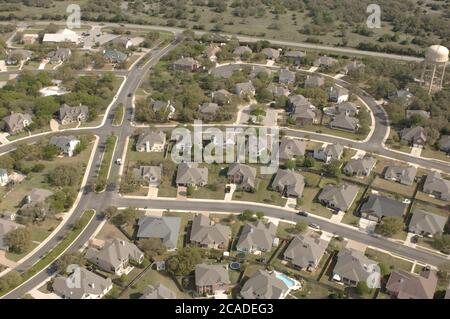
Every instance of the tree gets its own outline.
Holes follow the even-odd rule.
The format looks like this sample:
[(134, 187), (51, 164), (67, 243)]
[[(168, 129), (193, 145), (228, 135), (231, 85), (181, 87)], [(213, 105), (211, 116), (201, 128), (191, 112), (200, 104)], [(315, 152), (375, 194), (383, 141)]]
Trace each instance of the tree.
[(362, 281), (361, 281), (357, 284), (356, 289), (356, 293), (361, 296), (367, 295), (371, 294), (372, 290), (367, 286), (366, 282)]
[(156, 256), (164, 254), (166, 252), (166, 248), (160, 239), (156, 238), (151, 238), (147, 239), (141, 239), (138, 244), (139, 248), (143, 251), (146, 257), (151, 260), (152, 259)]
[(4, 292), (11, 288), (16, 287), (21, 283), (22, 279), (20, 275), (17, 271), (13, 270), (12, 270), (2, 277), (0, 279), (0, 291)]
[(314, 167), (316, 163), (314, 158), (310, 156), (306, 156), (303, 162), (303, 166), (306, 167), (311, 168), (309, 167)]
[(65, 186), (71, 186), (78, 185), (80, 178), (82, 174), (80, 165), (62, 165), (57, 167), (52, 171), (48, 175), (49, 182), (54, 186), (64, 187)]
[(259, 220), (263, 219), (265, 215), (264, 214), (264, 213), (258, 211), (257, 213), (256, 211), (256, 218)]
[(137, 215), (137, 210), (134, 208), (128, 208), (118, 214), (114, 217), (114, 224), (120, 226), (125, 224), (129, 225), (133, 225), (135, 222)]
[(29, 246), (31, 242), (31, 234), (29, 230), (25, 228), (18, 228), (9, 232), (5, 235), (3, 240), (6, 245), (8, 246), (10, 251), (17, 253), (22, 253), (26, 251)]
[(254, 213), (253, 211), (249, 210), (244, 210), (242, 214), (240, 214), (238, 218), (243, 221), (245, 221), (253, 219)]
[(175, 254), (169, 257), (166, 262), (166, 268), (169, 274), (176, 276), (184, 276), (188, 275), (194, 271), (196, 265), (202, 263), (202, 257), (200, 252), (198, 248), (192, 247), (186, 247)]
[(85, 260), (82, 253), (78, 252), (72, 252), (74, 253), (69, 253), (65, 254), (58, 259), (55, 263), (57, 271), (60, 274), (66, 274), (68, 266), (73, 264), (76, 265), (82, 266), (85, 264)]
[(301, 233), (305, 232), (308, 228), (308, 224), (302, 221), (298, 221), (295, 226), (295, 230), (299, 233)]
[(440, 265), (439, 264), (439, 269), (438, 274), (439, 278), (446, 280), (448, 280), (450, 277), (450, 262), (445, 262)]
[(296, 161), (294, 160), (288, 160), (285, 164), (286, 169), (288, 169), (293, 170), (296, 166)]
[(403, 219), (399, 217), (386, 217), (384, 218), (383, 219), (382, 224), (378, 227), (379, 233), (384, 236), (391, 237), (396, 234), (402, 230), (404, 226), (403, 221)]
[(113, 206), (111, 206), (107, 208), (103, 211), (103, 216), (108, 220), (112, 218), (116, 215), (118, 211), (117, 207)]
[(46, 145), (42, 151), (42, 155), (45, 160), (53, 160), (59, 153), (57, 146), (53, 145)]
[(436, 249), (443, 252), (450, 252), (450, 234), (443, 234), (439, 235), (436, 235), (433, 237), (432, 246)]
[(342, 164), (341, 162), (337, 160), (333, 160), (328, 164), (324, 165), (323, 169), (324, 173), (331, 177), (340, 178), (341, 176), (341, 172), (340, 168), (341, 168)]

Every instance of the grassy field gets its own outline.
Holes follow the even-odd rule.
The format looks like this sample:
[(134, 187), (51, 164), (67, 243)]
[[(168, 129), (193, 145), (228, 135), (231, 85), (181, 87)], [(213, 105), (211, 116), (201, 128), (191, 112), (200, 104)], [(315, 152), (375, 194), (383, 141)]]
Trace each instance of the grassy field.
[(100, 169), (98, 174), (97, 181), (96, 191), (101, 192), (99, 191), (103, 191), (106, 186), (107, 180), (108, 177), (114, 151), (117, 141), (117, 136), (113, 135), (111, 135), (107, 139)]
[(115, 126), (119, 126), (122, 124), (124, 116), (124, 107), (122, 103), (120, 104), (119, 104), (115, 112), (113, 121), (113, 125)]
[(398, 183), (391, 181), (389, 181), (377, 176), (371, 186), (373, 188), (378, 190), (385, 191), (402, 195), (403, 197), (410, 198), (413, 196), (415, 188), (416, 188), (417, 184), (413, 182), (413, 185), (409, 186)]
[(449, 156), (444, 152), (437, 150), (431, 149), (428, 147), (424, 149), (423, 148), (421, 155), (423, 157), (441, 160), (443, 161), (450, 162), (450, 156)]

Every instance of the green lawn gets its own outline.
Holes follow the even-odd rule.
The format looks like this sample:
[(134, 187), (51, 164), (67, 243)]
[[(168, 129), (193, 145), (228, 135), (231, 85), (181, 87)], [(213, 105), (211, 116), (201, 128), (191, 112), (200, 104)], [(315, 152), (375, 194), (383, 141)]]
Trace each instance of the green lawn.
[(113, 135), (110, 135), (107, 140), (105, 148), (100, 169), (98, 174), (97, 181), (96, 191), (103, 191), (106, 186), (110, 168), (112, 163), (112, 159), (117, 141), (117, 136)]
[(163, 216), (177, 217), (181, 218), (180, 227), (180, 231), (177, 245), (178, 249), (182, 249), (185, 245), (185, 244), (188, 240), (189, 235), (188, 228), (188, 222), (192, 222), (194, 215), (193, 213), (173, 212), (169, 211), (171, 212), (165, 212), (164, 211)]
[(331, 218), (332, 214), (333, 214), (332, 211), (316, 201), (317, 196), (321, 190), (322, 189), (318, 188), (305, 187), (302, 198), (303, 203), (300, 207), (300, 209), (310, 213), (313, 214), (321, 216), (327, 218)]
[(371, 186), (373, 188), (378, 190), (385, 191), (402, 195), (404, 197), (411, 198), (413, 195), (417, 184), (413, 182), (413, 185), (409, 186), (398, 183), (391, 181), (386, 180), (378, 176), (377, 176)]
[(257, 202), (262, 203), (280, 206), (285, 206), (287, 200), (281, 196), (278, 192), (273, 191), (269, 189), (270, 184), (272, 180), (272, 175), (265, 175), (257, 174), (256, 182), (257, 184), (257, 190), (253, 193), (241, 191), (235, 191), (233, 195), (233, 200)]
[(410, 272), (412, 268), (413, 265), (414, 264), (410, 262), (402, 259), (396, 258), (388, 254), (369, 248), (367, 248), (365, 252), (365, 255), (369, 258), (373, 260), (383, 264), (387, 266), (390, 271), (395, 270), (402, 270)]
[(38, 244), (34, 242), (31, 242), (26, 250), (21, 253), (17, 253), (11, 252), (10, 251), (6, 252), (5, 257), (10, 260), (16, 262), (23, 258), (24, 257), (28, 254), (35, 248), (39, 245)]
[(123, 104), (119, 104), (115, 112), (113, 121), (113, 125), (118, 126), (119, 126), (122, 124), (124, 116), (124, 108)]
[(425, 202), (415, 200), (413, 204), (412, 211), (413, 212), (417, 209), (421, 209), (428, 212), (436, 214), (441, 216), (448, 217), (449, 214), (447, 209), (439, 207), (437, 207), (433, 205), (425, 203)]
[(225, 189), (227, 182), (226, 172), (227, 172), (227, 164), (203, 164), (202, 167), (208, 167), (208, 185), (201, 187), (196, 188), (191, 195), (187, 196), (190, 198), (215, 199), (219, 200), (223, 200), (225, 195)]
[(426, 148), (422, 150), (421, 156), (427, 158), (437, 159), (440, 160), (450, 162), (450, 156), (449, 156), (444, 152), (437, 150), (431, 149), (428, 147), (426, 147)]

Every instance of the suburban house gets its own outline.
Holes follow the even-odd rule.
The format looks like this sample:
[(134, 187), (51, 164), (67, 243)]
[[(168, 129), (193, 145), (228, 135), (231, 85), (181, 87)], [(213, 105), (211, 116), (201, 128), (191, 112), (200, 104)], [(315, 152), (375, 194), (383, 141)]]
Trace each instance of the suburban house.
[(221, 105), (225, 105), (230, 103), (231, 101), (232, 93), (231, 93), (224, 89), (222, 89), (211, 93), (211, 97), (213, 102), (218, 104)]
[(6, 186), (9, 182), (8, 171), (5, 169), (0, 169), (0, 186)]
[(182, 57), (174, 62), (173, 64), (173, 68), (174, 70), (185, 71), (195, 71), (201, 68), (201, 64), (197, 61), (194, 59), (190, 57)]
[(152, 98), (150, 105), (150, 106), (154, 112), (157, 112), (161, 114), (166, 114), (168, 119), (172, 118), (173, 114), (174, 114), (176, 109), (175, 108), (171, 103), (170, 101), (154, 100)]
[(319, 67), (323, 67), (328, 68), (334, 66), (336, 63), (337, 65), (338, 60), (335, 59), (327, 56), (325, 55), (326, 56), (321, 56), (314, 62), (314, 66)]
[(384, 178), (388, 180), (394, 181), (408, 186), (412, 185), (415, 179), (417, 172), (417, 168), (413, 166), (407, 166), (409, 167), (401, 166), (390, 166), (388, 167), (387, 167), (384, 174)]
[(445, 179), (441, 177), (440, 173), (434, 171), (429, 173), (426, 178), (423, 187), (423, 192), (432, 195), (436, 198), (446, 201), (450, 201), (450, 181)]
[(289, 262), (291, 266), (309, 271), (315, 271), (318, 266), (321, 259), (325, 252), (329, 242), (319, 238), (315, 238), (311, 236), (303, 235), (297, 235), (299, 236), (294, 236), (289, 245), (286, 249), (283, 255), (284, 259)]
[(176, 179), (176, 184), (179, 186), (203, 186), (207, 185), (208, 181), (208, 168), (204, 167), (199, 167), (197, 163), (180, 163), (178, 167)]
[(195, 268), (195, 280), (196, 290), (199, 294), (212, 295), (226, 292), (230, 288), (231, 282), (229, 278), (229, 274), (228, 269), (226, 265), (217, 265), (197, 264)]
[(31, 125), (32, 122), (31, 115), (30, 115), (26, 113), (25, 114), (19, 113), (14, 113), (10, 115), (2, 119), (4, 120), (5, 126), (6, 131), (11, 134), (15, 134), (23, 132), (27, 127)]
[(133, 46), (133, 43), (129, 37), (123, 36), (119, 36), (112, 40), (113, 47), (114, 46), (123, 49), (128, 49)]
[(378, 195), (370, 195), (367, 201), (361, 206), (360, 211), (361, 217), (374, 221), (381, 222), (384, 217), (397, 217), (402, 218), (406, 211), (407, 205), (403, 203), (393, 199), (384, 196)]
[(147, 182), (149, 186), (154, 187), (159, 187), (162, 177), (162, 166), (140, 166), (139, 168), (135, 168), (133, 171), (134, 176), (137, 178), (142, 179), (146, 182)]
[(284, 86), (280, 85), (277, 85), (273, 83), (271, 83), (267, 88), (268, 91), (272, 94), (274, 99), (275, 99), (282, 96), (289, 96), (290, 92), (289, 89)]
[(271, 60), (277, 60), (280, 56), (280, 51), (276, 49), (270, 48), (265, 48), (260, 52), (265, 55), (266, 59)]
[(324, 186), (319, 196), (318, 195), (318, 200), (324, 205), (335, 210), (346, 211), (351, 207), (355, 200), (359, 191), (359, 187), (353, 184), (349, 184), (335, 185), (329, 184)]
[(128, 55), (116, 49), (111, 49), (113, 50), (106, 50), (103, 52), (103, 56), (106, 61), (110, 63), (122, 63), (126, 61), (128, 57)]
[(238, 56), (243, 56), (245, 54), (251, 54), (253, 53), (252, 49), (251, 49), (247, 46), (239, 46), (233, 51), (233, 55)]
[(144, 216), (139, 219), (138, 223), (138, 227), (137, 238), (157, 238), (161, 240), (168, 250), (173, 250), (177, 248), (178, 239), (180, 230), (181, 218), (177, 217), (169, 217), (165, 216), (161, 217)]
[(59, 119), (62, 125), (65, 125), (70, 124), (76, 122), (83, 122), (87, 120), (89, 115), (89, 110), (87, 106), (82, 105), (71, 107), (66, 104), (64, 104), (60, 107), (59, 112)]
[(301, 140), (297, 139), (282, 138), (279, 148), (279, 158), (282, 160), (291, 160), (305, 155), (306, 146), (306, 142)]
[(33, 52), (29, 50), (19, 49), (15, 49), (10, 51), (5, 62), (7, 66), (8, 65), (17, 65), (23, 61), (25, 62), (31, 59)]
[(350, 62), (347, 65), (346, 64), (340, 72), (346, 75), (349, 73), (365, 67), (364, 63), (360, 62), (362, 61), (355, 60)]
[(56, 64), (61, 63), (66, 61), (70, 58), (72, 53), (70, 49), (68, 48), (58, 48), (57, 50), (49, 52), (49, 53), (47, 56), (47, 58), (51, 64)]
[(101, 299), (112, 289), (113, 285), (111, 278), (104, 278), (82, 267), (75, 267), (69, 277), (61, 276), (57, 276), (52, 284), (53, 291), (64, 299)]
[(139, 135), (136, 144), (136, 150), (139, 152), (163, 152), (165, 147), (166, 141), (166, 134), (162, 131), (149, 131)]
[(228, 249), (228, 245), (231, 235), (231, 231), (229, 227), (224, 225), (218, 224), (213, 223), (206, 215), (199, 214), (194, 217), (192, 224), (190, 236), (190, 242), (194, 245), (200, 247), (211, 249), (220, 249), (224, 250)]
[(348, 285), (355, 286), (360, 282), (366, 282), (371, 273), (376, 270), (374, 266), (378, 264), (377, 262), (371, 260), (365, 256), (363, 252), (357, 250), (345, 248), (338, 253), (338, 258), (335, 266), (333, 270), (333, 280), (344, 283)]
[(357, 131), (359, 128), (359, 121), (357, 118), (353, 117), (343, 114), (337, 114), (329, 124), (330, 128), (353, 132)]
[(210, 114), (215, 114), (220, 108), (218, 104), (209, 102), (206, 102), (199, 106), (199, 107), (198, 111), (203, 114), (207, 114), (212, 115)]
[(392, 298), (401, 299), (433, 299), (437, 287), (438, 279), (436, 272), (428, 268), (423, 268), (419, 274), (412, 273), (401, 270), (392, 271), (386, 285), (386, 291)]
[(442, 234), (448, 221), (448, 216), (446, 217), (427, 212), (421, 209), (417, 209), (414, 211), (408, 226), (409, 232), (421, 235), (429, 236), (433, 236), (437, 234)]
[(412, 117), (413, 116), (417, 116), (421, 117), (425, 119), (430, 119), (431, 117), (431, 113), (427, 111), (423, 110), (406, 110), (406, 116), (408, 119)]
[(306, 53), (299, 51), (289, 51), (284, 54), (284, 57), (288, 60), (292, 62), (296, 65), (300, 65), (301, 63), (302, 58), (306, 56)]
[(227, 176), (230, 183), (238, 184), (241, 188), (247, 191), (255, 190), (256, 186), (256, 168), (252, 167), (248, 165), (237, 163), (232, 163), (228, 169)]
[(411, 145), (414, 147), (420, 147), (424, 146), (427, 140), (426, 132), (425, 131), (423, 127), (419, 126), (415, 126), (410, 128), (406, 128), (401, 131), (401, 142), (405, 144)]
[(325, 81), (324, 77), (320, 76), (312, 75), (308, 75), (305, 81), (304, 86), (306, 88), (317, 88), (321, 87), (325, 85)]
[(302, 196), (305, 185), (304, 177), (300, 174), (292, 170), (278, 169), (277, 173), (271, 185), (271, 188), (286, 197), (294, 197), (298, 198)]
[(23, 204), (21, 208), (21, 210), (22, 210), (34, 207), (37, 204), (45, 202), (49, 197), (53, 195), (53, 192), (47, 189), (33, 188), (24, 198), (22, 202)]
[(359, 113), (359, 109), (357, 105), (351, 102), (347, 101), (336, 105), (337, 106), (329, 107), (323, 109), (325, 114), (331, 116), (335, 116), (339, 114), (348, 116), (353, 117), (354, 117)]
[(242, 252), (246, 252), (251, 253), (257, 255), (271, 250), (271, 248), (277, 245), (277, 240), (276, 236), (277, 226), (272, 223), (265, 224), (261, 221), (257, 221), (255, 225), (251, 223), (248, 223), (243, 226), (241, 233), (236, 246), (236, 250)]
[(254, 97), (254, 96), (256, 92), (255, 88), (252, 83), (251, 81), (247, 82), (241, 83), (236, 84), (235, 89), (235, 94), (242, 98), (249, 98)]
[(296, 107), (294, 111), (290, 116), (300, 125), (306, 126), (308, 125), (317, 124), (319, 121), (319, 119), (316, 112), (314, 107), (308, 107), (310, 108), (302, 107)]
[(61, 30), (56, 33), (46, 33), (43, 38), (42, 43), (58, 43), (71, 42), (76, 44), (80, 42), (80, 35), (76, 32), (72, 30), (66, 28), (62, 30)]
[(330, 88), (329, 96), (329, 100), (332, 102), (341, 103), (348, 101), (349, 97), (349, 90), (345, 88), (335, 85), (334, 86)]
[(4, 241), (4, 236), (10, 232), (19, 228), (24, 227), (24, 226), (7, 219), (1, 218), (0, 221), (0, 250), (8, 251), (9, 248)]
[(308, 109), (312, 108), (312, 105), (310, 101), (302, 95), (293, 95), (288, 97), (287, 107), (286, 111), (292, 113), (298, 108), (301, 108)]
[(284, 68), (279, 71), (279, 77), (278, 75), (279, 81), (277, 81), (281, 84), (291, 84), (295, 82), (296, 76), (295, 72), (293, 72), (286, 68)]
[(450, 135), (442, 135), (439, 142), (439, 149), (442, 151), (448, 153), (446, 154), (450, 154)]
[(54, 145), (60, 150), (61, 154), (66, 155), (64, 156), (72, 157), (77, 147), (80, 143), (80, 140), (79, 140), (73, 136), (52, 136), (49, 142), (50, 145)]
[(289, 288), (284, 281), (277, 277), (277, 276), (274, 272), (270, 272), (266, 270), (259, 269), (253, 276), (246, 281), (242, 288), (240, 292), (241, 297), (245, 299), (284, 299), (287, 295), (289, 291)]
[(22, 37), (22, 44), (26, 45), (30, 45), (35, 43), (39, 37), (39, 35), (37, 34), (24, 34)]
[(143, 292), (142, 296), (138, 299), (177, 299), (175, 292), (174, 292), (161, 283), (158, 283), (156, 286), (148, 285)]
[(101, 248), (102, 249), (89, 248), (86, 253), (86, 259), (93, 264), (97, 266), (104, 271), (113, 273), (117, 275), (128, 274), (133, 268), (130, 262), (133, 262), (140, 265), (144, 259), (144, 253), (138, 249), (136, 245), (127, 241), (120, 239), (114, 239)]
[(206, 49), (204, 53), (204, 56), (210, 60), (212, 62), (217, 62), (217, 55), (221, 50), (221, 48), (215, 45), (210, 44)]
[(346, 164), (343, 169), (343, 171), (346, 175), (351, 176), (365, 177), (369, 175), (375, 166), (377, 161), (374, 157), (370, 156), (364, 156), (364, 157), (356, 159), (350, 159)]
[(314, 150), (314, 155), (313, 155), (315, 159), (323, 161), (328, 164), (329, 163), (336, 160), (340, 160), (342, 156), (344, 151), (344, 147), (340, 144), (328, 144), (328, 145), (320, 147), (320, 148)]

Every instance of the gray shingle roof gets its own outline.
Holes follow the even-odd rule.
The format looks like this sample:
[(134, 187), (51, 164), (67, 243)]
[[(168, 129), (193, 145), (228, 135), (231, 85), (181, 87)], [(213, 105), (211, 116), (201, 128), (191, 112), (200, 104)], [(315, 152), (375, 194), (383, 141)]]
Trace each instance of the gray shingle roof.
[(283, 190), (283, 193), (288, 196), (292, 196), (301, 197), (304, 189), (305, 184), (304, 177), (300, 174), (293, 171), (289, 170), (278, 169), (277, 173), (273, 181), (272, 186), (273, 189), (278, 189)]
[(148, 142), (149, 147), (152, 148), (154, 144), (164, 144), (166, 140), (165, 132), (161, 131), (150, 131), (140, 134), (139, 136), (136, 143), (136, 148), (139, 149), (145, 147)]
[(32, 123), (32, 119), (30, 114), (24, 113), (26, 114), (18, 113), (14, 113), (4, 118), (3, 119), (7, 127), (8, 131), (13, 133), (18, 132), (22, 130), (26, 127), (25, 123), (28, 123), (28, 125)]
[(140, 166), (140, 167), (134, 170), (134, 175), (139, 178), (142, 178), (149, 182), (153, 184), (157, 184), (161, 182), (162, 172), (162, 167), (160, 166)]
[(209, 218), (204, 215), (200, 214), (194, 217), (192, 224), (190, 236), (190, 241), (203, 245), (209, 245), (220, 244), (222, 243), (227, 244), (230, 238), (231, 234), (230, 228), (224, 225), (218, 224), (213, 224)]
[(271, 59), (275, 59), (279, 58), (280, 54), (279, 50), (278, 50), (271, 48), (266, 48), (261, 51), (267, 58)]
[(111, 50), (107, 50), (104, 52), (104, 56), (105, 58), (114, 62), (119, 63), (124, 62), (128, 57), (128, 55), (115, 49)]
[(314, 76), (308, 76), (305, 81), (305, 88), (311, 87), (312, 88), (320, 87), (324, 85), (325, 84), (325, 80), (324, 77), (318, 76), (312, 75)]
[(420, 126), (414, 126), (416, 127), (406, 128), (401, 131), (401, 139), (408, 142), (413, 142), (417, 141), (422, 140), (426, 142), (427, 138), (424, 128)]
[(230, 166), (227, 173), (227, 176), (232, 176), (236, 174), (240, 174), (242, 176), (242, 180), (241, 184), (254, 188), (256, 184), (256, 168), (252, 167), (248, 165), (238, 163), (234, 163), (230, 165)]
[(386, 168), (385, 175), (384, 174), (385, 179), (388, 179), (395, 180), (403, 184), (408, 185), (412, 185), (416, 176), (417, 172), (417, 168), (413, 166), (407, 166), (409, 167), (401, 166), (390, 166)]
[(208, 114), (212, 114), (216, 113), (219, 109), (220, 108), (218, 104), (214, 103), (203, 103), (199, 108), (199, 112), (201, 113)]
[(280, 159), (286, 160), (290, 160), (298, 156), (305, 156), (306, 142), (297, 139), (293, 139), (283, 138), (280, 145), (279, 150), (279, 155)]
[(358, 128), (359, 120), (356, 118), (349, 116), (345, 114), (339, 114), (334, 117), (334, 118), (330, 123), (331, 128), (336, 128), (354, 131)]
[(332, 185), (326, 185), (318, 197), (318, 200), (325, 203), (330, 206), (337, 208), (343, 211), (347, 211), (351, 206), (355, 199), (359, 191), (359, 187), (355, 185), (351, 184), (343, 184), (338, 186)]
[(287, 96), (289, 95), (290, 91), (285, 87), (281, 85), (277, 85), (273, 83), (271, 83), (267, 88), (273, 95), (274, 97)]
[(234, 55), (242, 55), (246, 53), (250, 53), (250, 55), (253, 51), (247, 46), (240, 46), (236, 48), (233, 52)]
[(450, 135), (443, 135), (440, 140), (439, 142), (439, 146), (441, 150), (446, 152), (450, 152)]
[(228, 270), (225, 265), (217, 265), (197, 264), (195, 270), (195, 280), (196, 286), (211, 286), (217, 284), (230, 284), (229, 275)]
[(315, 268), (317, 267), (328, 245), (328, 242), (322, 239), (309, 236), (298, 235), (294, 237), (287, 248), (284, 253), (284, 257), (290, 259), (294, 265), (303, 268), (307, 268), (311, 266)]
[(49, 144), (57, 146), (62, 152), (67, 153), (71, 148), (71, 144), (74, 143), (79, 143), (79, 140), (73, 136), (54, 136), (50, 138)]
[(363, 174), (368, 175), (376, 164), (376, 159), (373, 157), (369, 156), (365, 156), (362, 158), (354, 159), (350, 159), (346, 164), (344, 167), (344, 172), (351, 175), (354, 174), (359, 174), (357, 175)]
[(176, 299), (177, 297), (175, 293), (164, 285), (165, 284), (159, 283), (155, 286), (149, 285), (143, 292), (142, 297), (141, 295), (140, 299)]
[(180, 230), (181, 218), (177, 217), (157, 217), (143, 216), (139, 221), (138, 225), (139, 227), (137, 235), (138, 238), (160, 238), (165, 246), (170, 249), (176, 248)]
[(430, 235), (438, 234), (443, 232), (448, 220), (448, 217), (445, 217), (424, 211), (425, 210), (416, 209), (412, 216), (409, 224), (409, 228), (410, 232), (419, 233), (432, 234)]
[(71, 120), (74, 121), (78, 120), (79, 117), (87, 118), (88, 117), (89, 111), (88, 107), (83, 105), (71, 107), (66, 104), (64, 104), (60, 107), (59, 112), (59, 119), (61, 120), (66, 119), (66, 118)]
[(333, 271), (333, 274), (337, 274), (342, 280), (343, 278), (357, 282), (366, 281), (371, 272), (369, 272), (370, 268), (369, 265), (379, 264), (378, 263), (368, 258), (361, 251), (345, 248), (338, 253), (338, 259)]
[(208, 180), (208, 168), (198, 167), (198, 164), (194, 163), (182, 163), (178, 165), (176, 181), (177, 184), (187, 184), (198, 185), (207, 184)]
[(430, 172), (432, 173), (428, 174), (425, 180), (423, 187), (423, 191), (430, 194), (434, 193), (434, 194), (438, 193), (440, 194), (440, 198), (444, 200), (450, 200), (450, 181), (442, 178), (439, 172)]
[(268, 252), (272, 247), (273, 241), (276, 235), (276, 231), (277, 227), (272, 223), (265, 224), (261, 221), (258, 221), (255, 225), (248, 223), (243, 226), (242, 231), (237, 244), (238, 249), (242, 250), (242, 248), (249, 250), (253, 247), (257, 247), (262, 249)]
[(368, 213), (377, 216), (378, 218), (389, 217), (401, 217), (404, 215), (406, 208), (406, 204), (400, 202), (396, 200), (379, 195), (370, 195), (368, 199), (362, 206), (360, 210), (361, 213)]
[(275, 273), (270, 273), (266, 270), (258, 270), (251, 278), (246, 281), (242, 288), (240, 292), (241, 296), (245, 299), (280, 299), (289, 289), (285, 283), (281, 279), (277, 278)]
[(288, 69), (281, 69), (279, 73), (279, 82), (287, 84), (295, 82), (295, 73), (291, 71)]
[(386, 289), (389, 293), (393, 293), (398, 299), (433, 299), (436, 288), (437, 287), (438, 279), (434, 270), (422, 270), (419, 275), (400, 270), (392, 272), (386, 285)]

